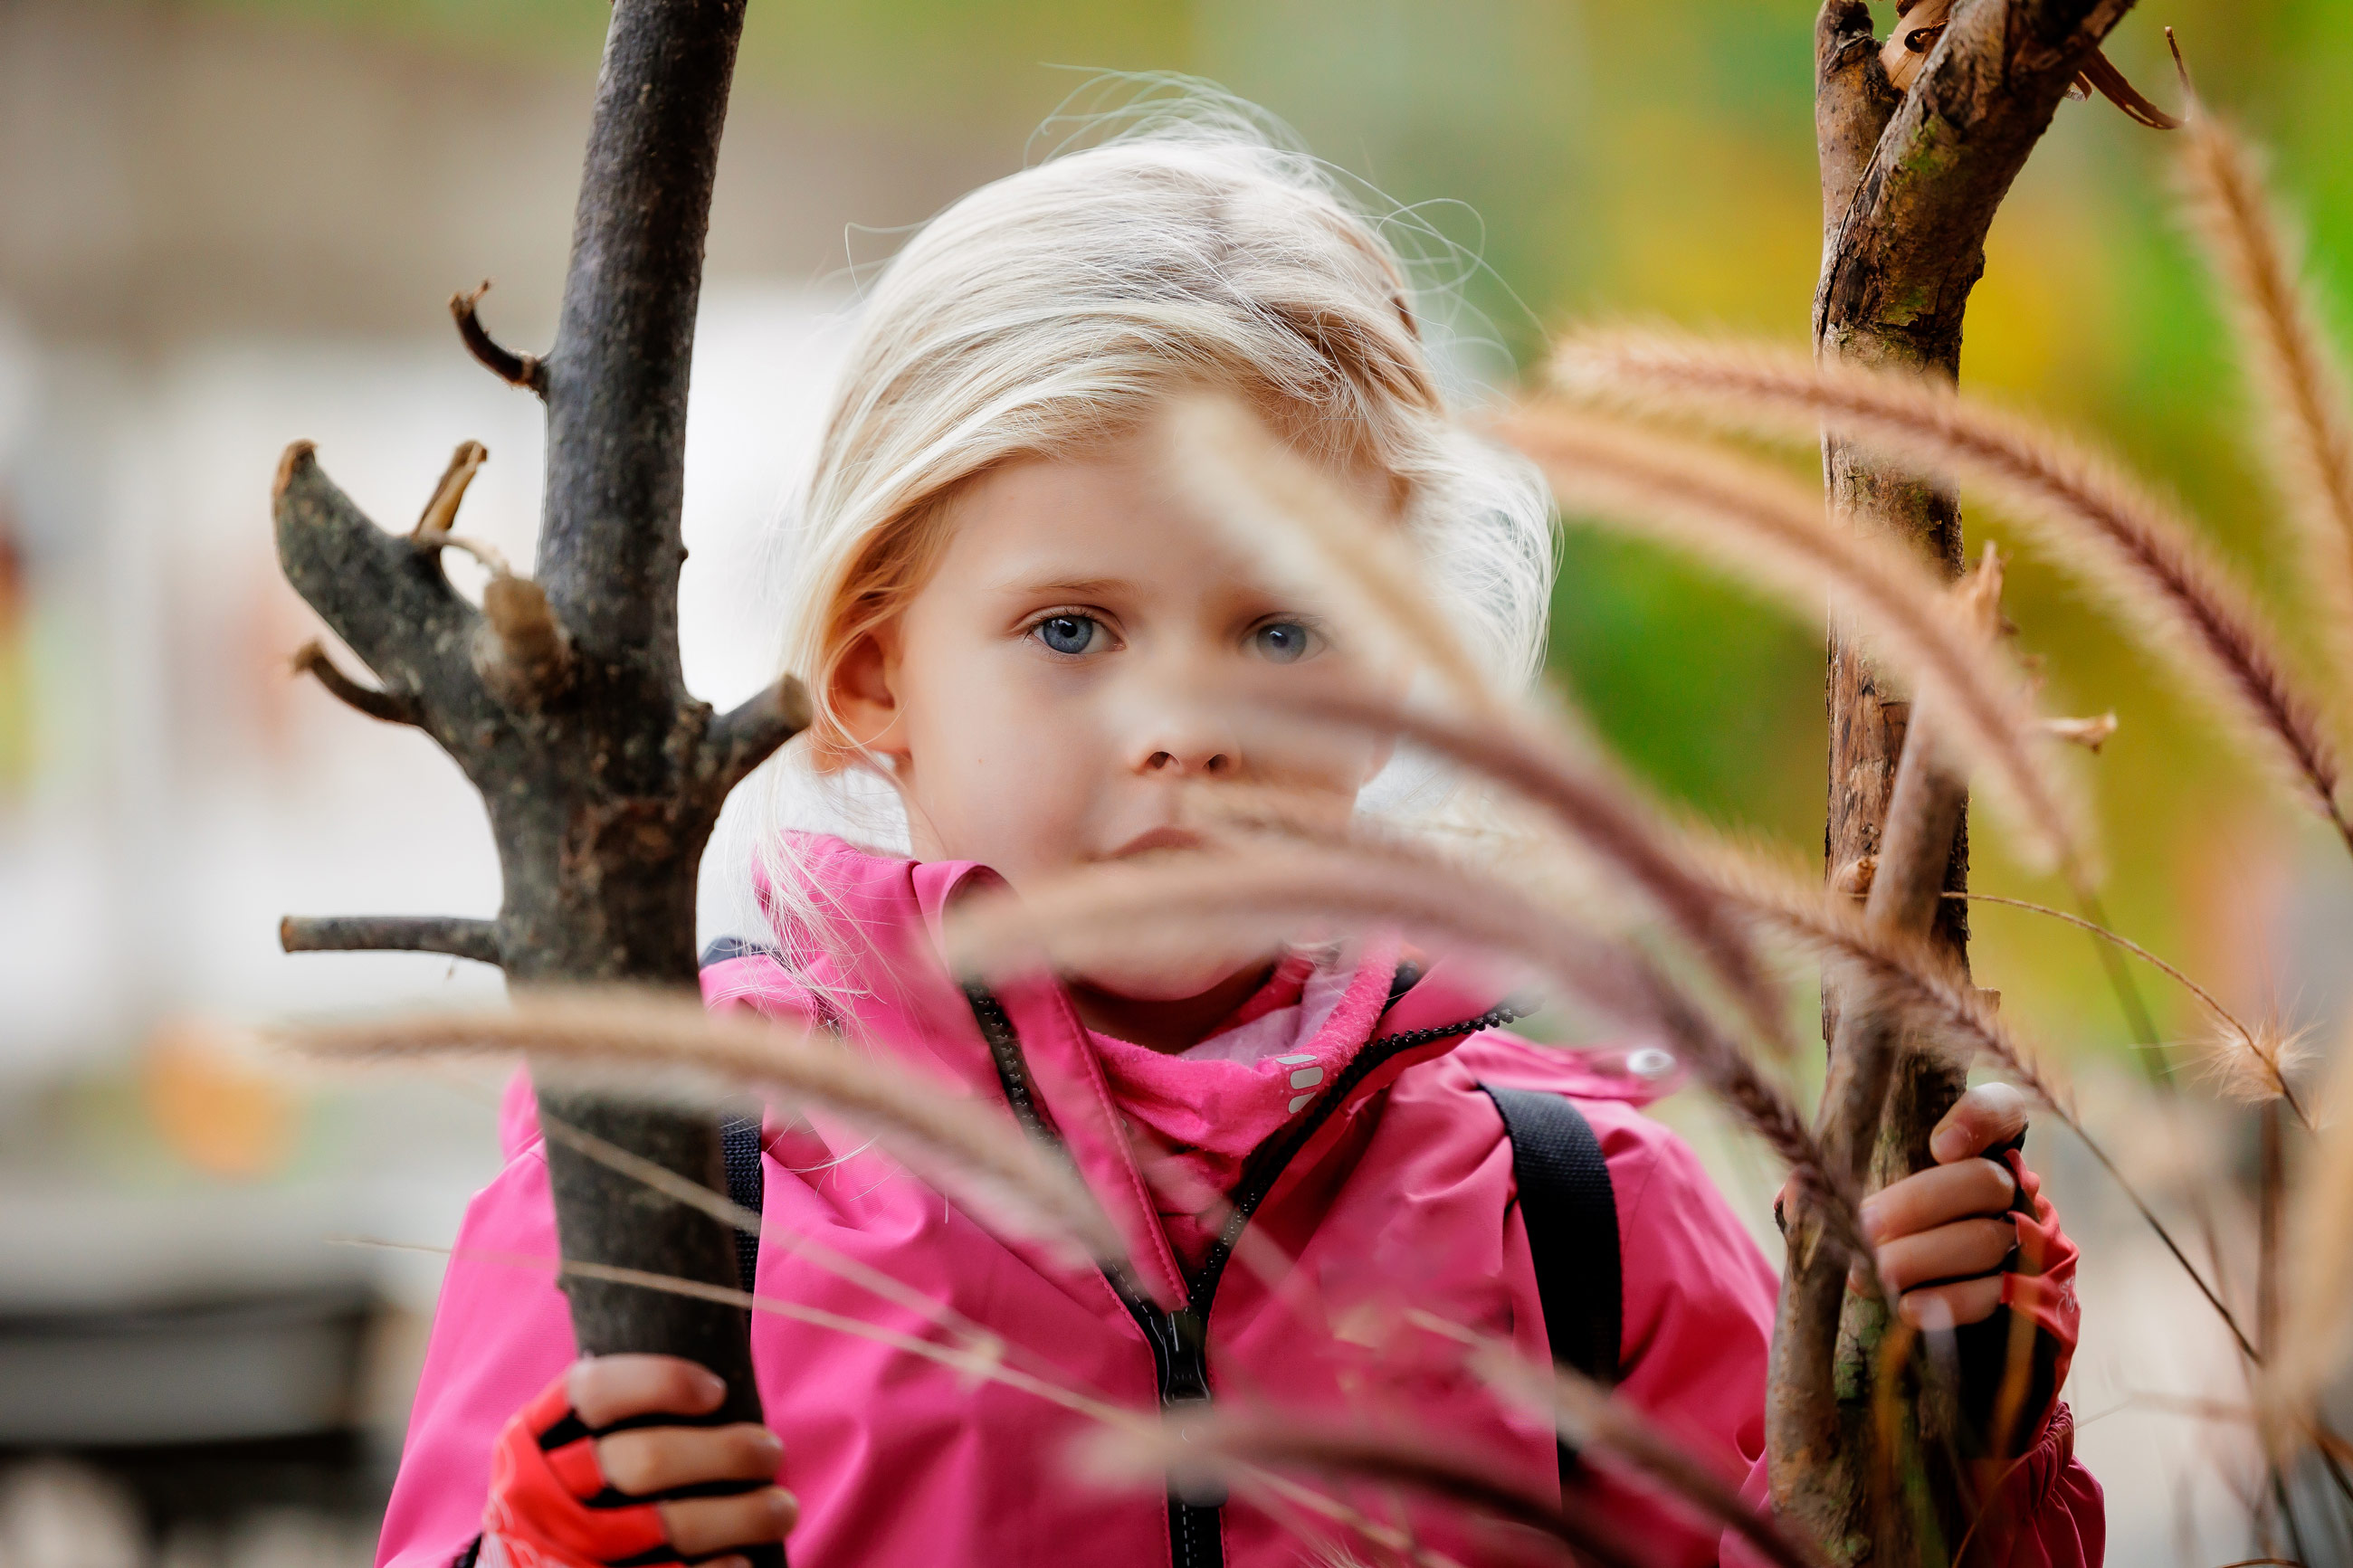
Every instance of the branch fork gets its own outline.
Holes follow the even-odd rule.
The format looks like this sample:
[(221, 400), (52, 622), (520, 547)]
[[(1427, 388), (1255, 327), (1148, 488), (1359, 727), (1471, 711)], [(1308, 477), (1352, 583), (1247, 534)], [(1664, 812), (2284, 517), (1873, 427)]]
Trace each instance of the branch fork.
[(451, 532), (459, 502), (489, 454), (480, 442), (469, 441), (459, 446), (410, 537), (423, 550), (456, 549), (471, 556), (491, 574), (483, 593), (481, 619), (470, 647), (470, 663), (486, 689), (511, 710), (537, 711), (570, 687), (574, 671), (571, 642), (540, 584), (514, 574), (503, 553), (489, 543)]

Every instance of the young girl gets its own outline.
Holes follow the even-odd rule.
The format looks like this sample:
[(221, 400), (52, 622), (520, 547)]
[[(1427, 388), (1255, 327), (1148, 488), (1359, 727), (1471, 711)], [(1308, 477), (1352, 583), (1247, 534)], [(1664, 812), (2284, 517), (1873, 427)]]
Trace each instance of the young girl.
[[(1546, 503), (1527, 469), (1451, 423), (1405, 272), (1387, 241), (1302, 157), (1229, 124), (1138, 132), (1034, 167), (968, 195), (913, 238), (875, 286), (793, 538), (788, 666), (808, 677), (818, 717), (786, 764), (824, 780), (878, 771), (904, 817), (898, 853), (801, 833), (770, 845), (762, 883), (770, 930), (708, 963), (707, 1002), (824, 1026), (996, 1107), (1062, 1146), (1122, 1228), (1144, 1279), (1129, 1289), (955, 1207), (873, 1149), (787, 1116), (765, 1126), (759, 1295), (926, 1338), (928, 1321), (807, 1259), (805, 1237), (891, 1276), (1002, 1337), (1014, 1363), (1142, 1412), (1202, 1398), (1414, 1432), (1529, 1490), (1556, 1487), (1562, 1456), (1546, 1424), (1496, 1396), (1469, 1364), (1463, 1330), (1546, 1363), (1590, 1309), (1620, 1394), (1757, 1495), (1774, 1276), (1684, 1145), (1639, 1109), (1664, 1086), (1616, 1055), (1537, 1048), (1504, 1031), (1500, 997), (1380, 940), (1219, 963), (1182, 954), (964, 995), (941, 962), (942, 919), (967, 893), (1197, 843), (1199, 800), (1268, 786), (1345, 815), (1382, 768), (1377, 751), (1293, 757), (1229, 727), (1208, 695), (1221, 679), (1349, 679), (1356, 659), (1305, 605), (1278, 597), (1172, 494), (1153, 422), (1172, 399), (1207, 390), (1235, 396), (1420, 545), (1436, 588), (1504, 674), (1525, 678), (1537, 660), (1550, 564)], [(442, 1568), (463, 1557), (574, 1566), (717, 1559), (789, 1534), (796, 1568), (1029, 1563), (1262, 1564), (1373, 1551), (1329, 1526), (1319, 1548), (1251, 1497), (1103, 1487), (1072, 1459), (1089, 1419), (1040, 1395), (795, 1318), (755, 1313), (751, 1335), (768, 1428), (681, 1425), (718, 1403), (714, 1378), (663, 1357), (579, 1361), (553, 1276), (512, 1263), (557, 1253), (529, 1083), (518, 1079), (504, 1115), (507, 1168), (470, 1205), (444, 1288), (378, 1562)], [(2030, 1311), (2052, 1368), (1979, 1547), (1989, 1563), (2096, 1563), (2103, 1515), (2054, 1393), (2073, 1340), (2073, 1252), (2021, 1163), (1980, 1156), (2023, 1130), (2015, 1094), (1978, 1089), (1937, 1131), (1938, 1166), (1878, 1194), (1868, 1217), (1910, 1316), (1965, 1324)], [(1565, 1100), (1608, 1178), (1598, 1247), (1567, 1248), (1537, 1207), (1499, 1107)], [(1718, 1533), (1643, 1495), (1588, 1481), (1623, 1536), (1661, 1564), (1718, 1562)], [(1504, 1544), (1458, 1510), (1376, 1498), (1373, 1511), (1470, 1562)]]

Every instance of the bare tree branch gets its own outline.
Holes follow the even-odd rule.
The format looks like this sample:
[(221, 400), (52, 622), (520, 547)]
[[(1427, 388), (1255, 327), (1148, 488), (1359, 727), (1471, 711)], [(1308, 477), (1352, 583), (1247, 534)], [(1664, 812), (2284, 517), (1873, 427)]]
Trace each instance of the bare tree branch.
[(510, 350), (495, 342), (479, 319), (478, 303), (491, 285), (487, 279), (472, 290), (453, 294), (448, 304), (464, 345), (477, 361), (510, 384), (530, 390), (544, 398), (546, 395), (545, 363), (536, 356)]
[(291, 444), (282, 458), (273, 492), (279, 552), (290, 581), (351, 649), (384, 681), (386, 689), (421, 694), (429, 706), (439, 706), (478, 616), (451, 586), (439, 565), (438, 551), (377, 527), (319, 468), (311, 442)]
[(720, 788), (730, 788), (810, 723), (812, 714), (810, 699), (801, 681), (787, 674), (733, 710), (713, 720), (705, 753)]
[(420, 916), (287, 917), (280, 921), (280, 938), (282, 950), (289, 952), (358, 951), (396, 951), (433, 952), (502, 966), (495, 921), (460, 917)]
[[(321, 472), (307, 442), (290, 448), (280, 472), (275, 508), (280, 558), (291, 584), (390, 689), (414, 695), (421, 722), (481, 791), (501, 859), (504, 893), (494, 942), (512, 984), (628, 983), (690, 991), (695, 983), (694, 896), (698, 862), (730, 784), (786, 733), (786, 713), (754, 708), (718, 724), (684, 687), (676, 639), (686, 397), (710, 202), (744, 0), (615, 0), (591, 125), (558, 332), (544, 359), (514, 353), (493, 342), (479, 321), (480, 289), (453, 300), (451, 311), (469, 351), (502, 378), (538, 392), (548, 405), (547, 487), (536, 564), (529, 579), (496, 567), (479, 612), (449, 586), (439, 560), (468, 465), (454, 463), (411, 538), (379, 530)], [(617, 1282), (624, 1271), (735, 1285), (734, 1239), (727, 1227), (552, 1142), (548, 1163), (564, 1257), (618, 1272), (570, 1279), (574, 1328), (583, 1352), (663, 1352), (700, 1361), (729, 1383), (725, 1421), (760, 1420), (742, 1311)], [(548, 1114), (707, 1187), (724, 1188), (715, 1118), (565, 1087), (551, 1068), (536, 1086)], [(772, 1548), (751, 1553), (762, 1568), (782, 1562)]]

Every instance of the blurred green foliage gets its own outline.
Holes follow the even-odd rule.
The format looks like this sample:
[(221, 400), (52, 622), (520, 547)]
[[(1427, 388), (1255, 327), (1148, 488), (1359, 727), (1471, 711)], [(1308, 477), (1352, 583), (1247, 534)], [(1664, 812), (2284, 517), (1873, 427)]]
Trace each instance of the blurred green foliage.
[[(1811, 0), (753, 0), (740, 90), (787, 102), (798, 112), (1001, 148), (1010, 170), (1031, 131), (1084, 76), (1051, 67), (1195, 72), (1264, 105), (1452, 247), (1437, 269), (1459, 277), (1468, 322), (1519, 366), (1535, 365), (1546, 329), (1593, 316), (1654, 318), (1803, 342), (1820, 240), (1810, 111)], [(2171, 215), (2165, 141), (2096, 102), (2068, 104), (2001, 214), (1969, 315), (1964, 381), (2098, 437), (2176, 489), (2295, 620), (2301, 610), (2243, 435), (2239, 387), (2198, 265)], [(1818, 631), (1676, 560), (1571, 528), (1557, 599), (1554, 669), (1641, 772), (1707, 815), (1819, 855), (1823, 734)], [(2273, 867), (2309, 872), (2328, 855), (2064, 582), (2029, 555), (2013, 563), (2011, 615), (2046, 670), (2054, 711), (2120, 713), (2123, 731), (2094, 763), (2118, 922), (2159, 951), (2197, 954)], [(2110, 55), (2159, 102), (2178, 98), (2159, 28), (2175, 26), (2207, 94), (2274, 150), (2280, 182), (2307, 220), (2320, 273), (2334, 285), (2353, 267), (2353, 163), (2337, 154), (2353, 112), (2353, 0), (2145, 0), (2111, 42)], [(449, 47), (594, 61), (605, 9), (586, 0), (201, 0), (320, 25), (351, 25)], [(2047, 1031), (2111, 1040), (2122, 1028), (2082, 941), (2023, 915), (1980, 911), (1978, 965)], [(2002, 859), (1998, 834), (1979, 833), (1977, 882), (1988, 889), (2054, 897)], [(1973, 532), (2004, 539), (2000, 521), (1972, 513)], [(2195, 1023), (2151, 986), (2177, 1026)]]

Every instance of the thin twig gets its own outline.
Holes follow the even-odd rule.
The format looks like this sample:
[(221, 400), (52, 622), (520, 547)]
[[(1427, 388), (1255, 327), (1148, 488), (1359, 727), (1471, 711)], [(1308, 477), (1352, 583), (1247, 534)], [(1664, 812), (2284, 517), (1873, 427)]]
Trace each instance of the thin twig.
[(503, 964), (496, 921), (447, 916), (314, 917), (286, 916), (280, 922), (281, 950), (288, 952), (367, 951), (425, 952), (468, 959), (495, 966)]
[(315, 639), (305, 642), (293, 656), (290, 665), (294, 675), (310, 674), (333, 697), (364, 715), (385, 722), (421, 726), (424, 721), (420, 707), (407, 695), (368, 687), (349, 677), (337, 668), (321, 642)]
[(472, 290), (454, 293), (448, 305), (464, 344), (476, 360), (510, 384), (524, 388), (544, 398), (546, 395), (545, 367), (540, 357), (510, 350), (498, 343), (479, 321), (478, 304), (491, 285), (487, 279)]
[(487, 542), (445, 532), (419, 535), (421, 542), (435, 548), (456, 549), (471, 557), (490, 573), (494, 579), (512, 577), (512, 569), (501, 551)]

